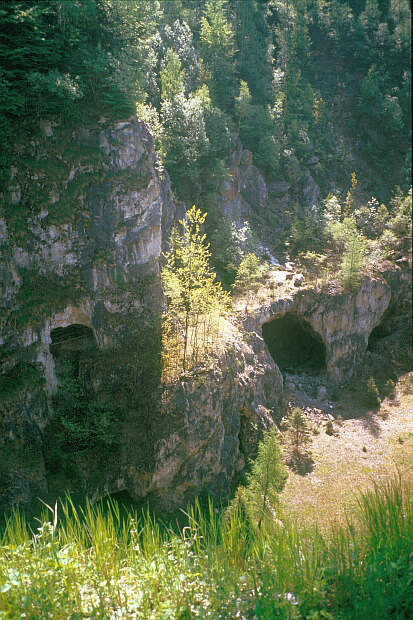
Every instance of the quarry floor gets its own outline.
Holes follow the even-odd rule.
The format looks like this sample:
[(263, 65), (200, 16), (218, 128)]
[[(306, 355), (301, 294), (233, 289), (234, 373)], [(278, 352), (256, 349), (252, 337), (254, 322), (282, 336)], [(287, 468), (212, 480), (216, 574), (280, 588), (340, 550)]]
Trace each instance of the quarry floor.
[[(384, 481), (399, 473), (413, 482), (413, 371), (399, 377), (393, 399), (386, 398), (377, 411), (362, 410), (358, 393), (345, 392), (334, 405), (334, 415), (329, 415), (325, 409), (306, 407), (313, 427), (312, 442), (309, 446), (309, 453), (298, 468), (290, 465), (288, 479), (280, 498), (287, 515), (302, 526), (311, 528), (316, 525), (323, 531), (329, 529), (333, 523), (344, 522), (346, 511), (351, 513), (356, 510), (358, 492), (372, 487), (375, 482)], [(292, 406), (298, 405), (305, 408), (305, 395), (296, 393), (292, 395)], [(324, 431), (327, 417), (334, 419), (334, 435), (329, 435)]]

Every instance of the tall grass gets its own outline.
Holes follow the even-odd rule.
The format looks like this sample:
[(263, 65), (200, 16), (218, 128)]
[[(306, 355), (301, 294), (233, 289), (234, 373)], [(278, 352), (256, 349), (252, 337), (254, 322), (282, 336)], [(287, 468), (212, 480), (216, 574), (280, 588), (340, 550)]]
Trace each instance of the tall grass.
[(187, 509), (185, 526), (175, 531), (164, 526), (148, 513), (140, 517), (129, 512), (124, 518), (118, 505), (113, 501), (105, 511), (100, 504), (76, 508), (69, 498), (44, 513), (35, 532), (31, 531), (22, 514), (16, 511), (8, 520), (2, 535), (0, 551), (0, 618), (139, 618), (143, 619), (236, 618), (307, 618), (313, 620), (324, 618), (362, 619), (413, 618), (413, 492), (407, 482), (397, 478), (360, 496), (357, 514), (348, 517), (347, 526), (334, 529), (329, 537), (302, 532), (268, 513), (260, 526), (250, 520), (241, 504), (233, 506), (231, 510), (218, 512), (211, 500), (204, 510), (197, 501)]

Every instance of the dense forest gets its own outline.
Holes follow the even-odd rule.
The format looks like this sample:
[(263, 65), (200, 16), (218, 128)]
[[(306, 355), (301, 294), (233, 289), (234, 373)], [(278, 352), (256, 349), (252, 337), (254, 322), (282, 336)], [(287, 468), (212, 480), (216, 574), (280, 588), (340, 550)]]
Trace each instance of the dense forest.
[[(0, 321), (0, 618), (205, 618), (408, 619), (413, 612), (413, 511), (411, 472), (413, 433), (410, 414), (412, 387), (408, 297), (411, 284), (411, 9), (409, 0), (0, 0), (0, 276), (5, 275)], [(130, 151), (121, 161), (122, 139)]]
[[(321, 153), (325, 167), (335, 167), (334, 174), (348, 173), (351, 155), (339, 151), (345, 132), (364, 150), (362, 154), (374, 172), (391, 186), (400, 185), (405, 191), (409, 185), (410, 78), (410, 9), (408, 1), (326, 2), (317, 1), (197, 0), (111, 2), (102, 0), (62, 2), (52, 0), (45, 2), (3, 2), (1, 10), (2, 101), (1, 118), (2, 140), (11, 142), (12, 127), (19, 121), (29, 122), (48, 115), (60, 115), (66, 123), (104, 113), (123, 119), (135, 111), (152, 123), (161, 160), (171, 175), (176, 193), (190, 200), (207, 198), (219, 174), (224, 174), (222, 161), (229, 151), (231, 137), (235, 132), (269, 178), (276, 177), (284, 156), (302, 160)], [(342, 135), (338, 135), (333, 111), (343, 97), (353, 113), (343, 115)], [(3, 148), (3, 165), (7, 163), (8, 150)]]

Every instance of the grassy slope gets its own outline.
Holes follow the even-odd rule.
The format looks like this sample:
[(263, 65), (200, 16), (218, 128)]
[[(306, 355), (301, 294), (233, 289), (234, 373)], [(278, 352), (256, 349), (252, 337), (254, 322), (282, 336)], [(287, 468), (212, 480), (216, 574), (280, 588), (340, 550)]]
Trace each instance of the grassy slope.
[(374, 481), (386, 479), (398, 470), (407, 478), (413, 479), (413, 404), (412, 385), (413, 373), (401, 376), (396, 386), (396, 396), (393, 400), (385, 399), (377, 412), (369, 411), (360, 416), (359, 394), (346, 393), (336, 407), (344, 419), (341, 426), (335, 425), (337, 435), (329, 436), (321, 425), (319, 434), (313, 436), (313, 443), (310, 449), (314, 463), (314, 469), (304, 476), (291, 471), (281, 497), (290, 514), (303, 525), (311, 526), (317, 524), (324, 532), (329, 526), (331, 521), (344, 520), (344, 508), (354, 506), (357, 491), (370, 489)]

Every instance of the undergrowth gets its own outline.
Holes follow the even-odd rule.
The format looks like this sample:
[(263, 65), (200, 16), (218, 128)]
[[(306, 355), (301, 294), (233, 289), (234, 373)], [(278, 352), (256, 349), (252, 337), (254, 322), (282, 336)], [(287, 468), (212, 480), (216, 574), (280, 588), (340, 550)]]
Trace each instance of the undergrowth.
[(267, 511), (259, 524), (248, 517), (241, 503), (228, 510), (218, 510), (211, 501), (205, 511), (197, 501), (186, 513), (187, 525), (179, 528), (167, 527), (148, 513), (142, 517), (121, 510), (114, 501), (107, 507), (88, 504), (80, 510), (68, 499), (44, 514), (36, 532), (31, 531), (22, 514), (16, 511), (6, 523), (2, 537), (0, 555), (0, 618), (6, 618), (176, 618), (309, 618), (376, 619), (412, 617), (413, 609), (413, 492), (407, 482), (398, 477), (359, 496), (358, 513), (348, 517), (347, 526), (334, 529), (329, 537), (303, 532), (284, 521), (278, 512)]

